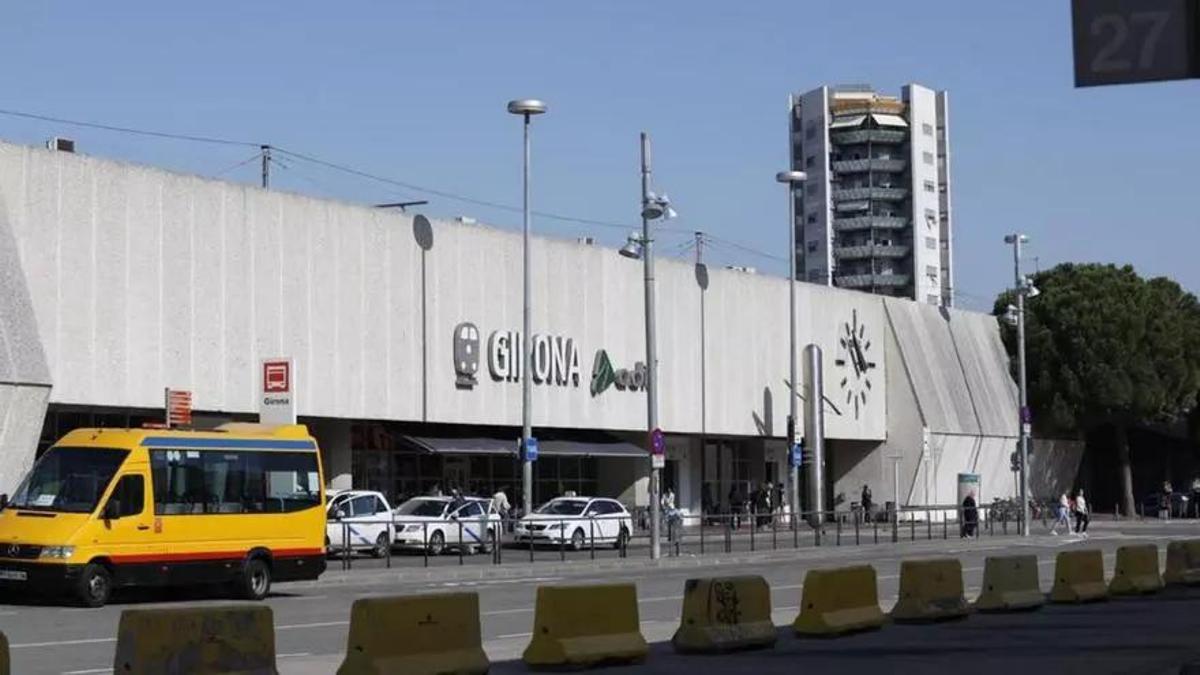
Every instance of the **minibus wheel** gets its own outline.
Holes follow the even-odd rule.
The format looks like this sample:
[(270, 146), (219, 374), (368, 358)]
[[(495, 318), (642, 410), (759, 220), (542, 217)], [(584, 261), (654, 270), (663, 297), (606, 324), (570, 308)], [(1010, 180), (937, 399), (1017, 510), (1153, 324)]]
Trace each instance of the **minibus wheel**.
[(265, 560), (260, 557), (255, 557), (247, 561), (244, 567), (242, 576), (238, 583), (238, 593), (242, 598), (256, 601), (263, 600), (269, 594), (271, 585), (271, 569)]
[(104, 565), (92, 562), (86, 565), (81, 573), (77, 583), (77, 598), (84, 607), (97, 608), (104, 606), (110, 598), (112, 590), (112, 576), (110, 572)]

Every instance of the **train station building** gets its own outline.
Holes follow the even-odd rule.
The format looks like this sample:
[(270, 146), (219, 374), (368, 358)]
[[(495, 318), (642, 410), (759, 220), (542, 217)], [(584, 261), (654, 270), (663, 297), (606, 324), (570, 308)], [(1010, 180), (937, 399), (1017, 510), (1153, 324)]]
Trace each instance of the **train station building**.
[[(297, 413), (320, 441), (330, 486), (378, 489), (395, 499), (450, 485), (485, 494), (506, 485), (512, 499), (521, 489), (517, 446), (521, 417), (522, 240), (519, 234), (478, 224), (444, 221), (40, 148), (0, 143), (0, 491), (10, 492), (39, 452), (72, 427), (138, 425), (162, 420), (165, 388), (191, 391), (197, 427), (257, 418), (264, 358), (290, 357)], [(946, 504), (955, 502), (959, 473), (977, 474), (982, 501), (1015, 493), (1010, 461), (1017, 437), (1017, 395), (994, 316), (799, 282), (796, 319), (800, 345), (820, 345), (824, 356), (827, 507), (847, 508), (869, 484), (878, 503)], [(724, 509), (730, 492), (785, 479), (788, 400), (788, 287), (783, 278), (660, 260), (657, 268), (658, 402), (668, 450), (664, 481), (687, 513)], [(618, 498), (633, 508), (647, 503), (645, 347), (642, 266), (611, 248), (537, 236), (532, 243), (533, 426), (542, 448), (535, 472), (535, 502), (569, 491)], [(1078, 448), (1035, 451), (1035, 495), (1038, 475), (1074, 475)]]

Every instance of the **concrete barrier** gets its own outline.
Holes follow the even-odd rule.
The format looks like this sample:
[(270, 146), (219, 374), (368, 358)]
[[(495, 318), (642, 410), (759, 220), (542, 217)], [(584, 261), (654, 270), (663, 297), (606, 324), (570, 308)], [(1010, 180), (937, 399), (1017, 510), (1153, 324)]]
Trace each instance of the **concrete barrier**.
[(1118, 548), (1114, 574), (1108, 588), (1110, 595), (1131, 595), (1155, 593), (1162, 589), (1164, 584), (1160, 571), (1157, 545), (1152, 544), (1122, 546)]
[(478, 596), (475, 592), (368, 598), (357, 599), (353, 604), (345, 659), (337, 671), (338, 675), (444, 675), (484, 675), (491, 665), (482, 647)]
[(770, 587), (760, 575), (720, 578), (690, 579), (685, 584), (681, 623), (672, 640), (673, 648), (682, 653), (704, 653), (770, 647), (776, 643), (776, 630), (771, 617)]
[(1104, 579), (1103, 554), (1099, 549), (1060, 551), (1056, 557), (1055, 578), (1050, 598), (1053, 603), (1074, 603), (1100, 601), (1108, 598), (1108, 589)]
[(648, 646), (640, 631), (636, 587), (632, 584), (581, 586), (541, 586), (537, 590), (532, 640), (522, 655), (525, 663), (533, 668), (567, 666), (584, 667), (613, 662), (641, 662), (648, 654)]
[(1045, 597), (1040, 588), (1038, 574), (1038, 561), (1036, 555), (1021, 555), (1019, 556), (988, 557), (985, 561), (982, 590), (975, 604), (976, 609), (982, 611), (1015, 611), (1037, 609), (1045, 603)]
[(233, 605), (227, 606), (156, 609), (129, 609), (121, 612), (114, 666), (114, 673), (137, 675), (276, 675), (275, 656), (275, 639), (272, 610), (266, 605)]
[(1167, 550), (1166, 568), (1164, 574), (1164, 582), (1169, 585), (1191, 585), (1200, 584), (1200, 539), (1192, 539), (1169, 542)]
[(892, 620), (902, 622), (940, 621), (965, 617), (970, 611), (964, 595), (961, 564), (959, 560), (951, 558), (912, 560), (902, 561), (901, 568), (899, 598), (891, 613)]
[(800, 612), (793, 624), (794, 631), (800, 635), (823, 636), (833, 636), (868, 630), (879, 629), (887, 620), (879, 606), (875, 568), (868, 565), (839, 568), (810, 570), (805, 575)]

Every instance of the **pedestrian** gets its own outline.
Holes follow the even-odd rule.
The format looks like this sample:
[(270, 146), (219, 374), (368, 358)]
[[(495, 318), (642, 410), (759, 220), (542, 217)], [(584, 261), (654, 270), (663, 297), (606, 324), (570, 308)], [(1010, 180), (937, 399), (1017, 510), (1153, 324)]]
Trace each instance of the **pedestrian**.
[(1170, 519), (1172, 515), (1173, 488), (1169, 481), (1164, 481), (1159, 501), (1159, 515), (1160, 519)]
[(434, 483), (428, 492), (428, 496), (435, 497), (439, 497), (443, 496), (443, 493), (439, 483)]
[(1090, 519), (1088, 505), (1085, 498), (1083, 489), (1079, 489), (1075, 501), (1076, 527), (1076, 533), (1086, 538), (1088, 526)]
[(451, 502), (450, 507), (451, 511), (456, 511), (467, 503), (466, 502), (457, 486), (451, 489)]
[(491, 500), (493, 506), (502, 519), (508, 519), (511, 509), (511, 505), (506, 494), (507, 486), (501, 486), (492, 496)]
[(741, 514), (743, 506), (743, 499), (736, 484), (731, 485), (728, 497), (730, 518), (731, 528), (735, 530), (740, 529)]
[(975, 537), (978, 518), (977, 503), (975, 497), (975, 493), (972, 491), (967, 494), (962, 503), (962, 519), (961, 538), (971, 538)]
[(1055, 520), (1051, 528), (1050, 535), (1058, 536), (1058, 529), (1061, 524), (1064, 534), (1070, 534), (1072, 528), (1070, 521), (1070, 501), (1066, 492), (1062, 492), (1060, 496), (1059, 502), (1056, 508)]
[(784, 496), (784, 488), (782, 482), (776, 483), (773, 495), (773, 509), (776, 514), (782, 515), (782, 513), (785, 501)]
[(1190, 494), (1191, 509), (1195, 517), (1200, 517), (1200, 476), (1196, 476), (1191, 483), (1191, 496)]
[(860, 500), (860, 505), (864, 521), (869, 523), (872, 519), (873, 501), (871, 490), (868, 485), (863, 484)]

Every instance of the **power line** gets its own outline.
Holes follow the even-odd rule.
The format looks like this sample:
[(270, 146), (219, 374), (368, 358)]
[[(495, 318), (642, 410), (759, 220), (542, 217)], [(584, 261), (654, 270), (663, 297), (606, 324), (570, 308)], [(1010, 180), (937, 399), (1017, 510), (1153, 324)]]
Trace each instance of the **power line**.
[(714, 236), (710, 234), (706, 234), (706, 239), (714, 243), (736, 249), (746, 253), (781, 262), (786, 262), (788, 258), (768, 253), (746, 246)]
[(92, 122), (74, 120), (12, 110), (0, 109), (0, 115), (36, 120), (55, 123), (151, 137), (214, 144), (239, 146), (258, 147), (260, 143), (256, 143), (211, 137), (144, 130)]
[(246, 165), (252, 162), (258, 161), (261, 157), (261, 155), (256, 153), (256, 154), (244, 160), (219, 171), (213, 174), (213, 177), (219, 177), (236, 169)]

